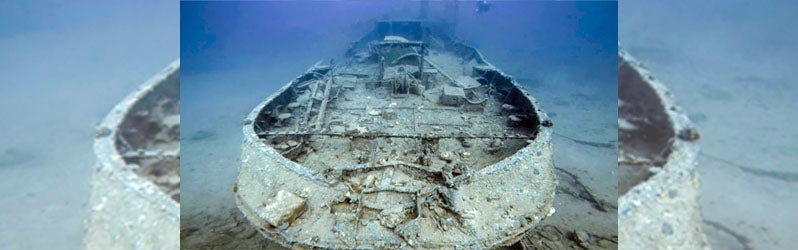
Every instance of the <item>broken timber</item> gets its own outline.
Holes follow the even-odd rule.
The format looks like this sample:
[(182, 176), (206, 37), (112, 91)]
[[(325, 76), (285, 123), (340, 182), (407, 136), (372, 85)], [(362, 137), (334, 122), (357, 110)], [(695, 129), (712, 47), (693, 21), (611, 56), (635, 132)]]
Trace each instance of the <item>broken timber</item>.
[(330, 76), (327, 82), (324, 92), (323, 97), (315, 127), (318, 131), (321, 127), (321, 123), (322, 123), (329, 98), (330, 90), (332, 85), (335, 84), (334, 79), (335, 78), (331, 72)]

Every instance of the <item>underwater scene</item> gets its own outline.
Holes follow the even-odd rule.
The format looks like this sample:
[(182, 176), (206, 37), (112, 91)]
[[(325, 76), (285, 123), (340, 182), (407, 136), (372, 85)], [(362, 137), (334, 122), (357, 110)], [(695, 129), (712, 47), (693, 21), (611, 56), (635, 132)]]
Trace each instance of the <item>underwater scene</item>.
[[(798, 224), (798, 217), (794, 212), (798, 199), (795, 194), (798, 177), (795, 167), (798, 133), (794, 126), (798, 118), (793, 111), (796, 103), (796, 62), (798, 31), (789, 27), (798, 6), (794, 1), (751, 2), (747, 1), (667, 1), (623, 1), (619, 7), (619, 41), (624, 50), (642, 64), (655, 80), (667, 86), (680, 110), (698, 131), (700, 138), (696, 159), (697, 202), (692, 202), (698, 211), (691, 223), (702, 231), (704, 240), (714, 249), (792, 249), (798, 243), (793, 226)], [(679, 235), (677, 223), (669, 228), (660, 223), (655, 231)]]
[(795, 108), (798, 33), (791, 27), (798, 5), (792, 1), (459, 1), (95, 1), (42, 1), (0, 1), (0, 226), (0, 249), (679, 249), (792, 249), (798, 242), (792, 226), (798, 224), (795, 160), (798, 151)]
[(90, 194), (94, 189), (92, 176), (96, 173), (97, 155), (94, 149), (95, 136), (105, 134), (94, 129), (111, 113), (112, 108), (151, 77), (179, 57), (179, 2), (25, 1), (3, 1), (0, 5), (0, 67), (0, 190), (0, 249), (83, 249), (89, 220), (97, 208), (90, 201)]
[(618, 46), (617, 41), (617, 2), (426, 2), (343, 2), (185, 2), (181, 4), (181, 132), (180, 235), (182, 248), (333, 247), (343, 248), (406, 247), (550, 248), (581, 247), (616, 249), (618, 244), (617, 99)]

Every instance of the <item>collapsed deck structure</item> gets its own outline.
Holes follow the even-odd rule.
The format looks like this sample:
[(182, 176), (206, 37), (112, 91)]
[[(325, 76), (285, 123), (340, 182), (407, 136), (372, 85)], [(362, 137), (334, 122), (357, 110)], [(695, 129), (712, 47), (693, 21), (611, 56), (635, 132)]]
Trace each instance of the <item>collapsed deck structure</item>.
[(453, 40), (432, 23), (413, 21), (377, 22), (376, 28), (346, 51), (346, 61), (339, 63), (316, 64), (255, 108), (245, 120), (243, 126), (242, 164), (234, 191), (239, 208), (265, 237), (292, 248), (386, 248), (402, 247), (425, 248), (485, 248), (515, 243), (527, 231), (553, 212), (552, 203), (557, 182), (553, 169), (551, 139), (552, 123), (533, 98), (510, 77), (486, 61), (476, 49)]

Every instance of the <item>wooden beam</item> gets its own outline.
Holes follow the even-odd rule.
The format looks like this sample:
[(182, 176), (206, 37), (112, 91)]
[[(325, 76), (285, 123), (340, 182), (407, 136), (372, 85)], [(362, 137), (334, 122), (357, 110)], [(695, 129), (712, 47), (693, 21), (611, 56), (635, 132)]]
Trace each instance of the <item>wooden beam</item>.
[(309, 122), (310, 116), (310, 115), (314, 101), (314, 97), (318, 88), (318, 82), (312, 86), (312, 88), (310, 98), (309, 98), (307, 107), (306, 112), (303, 119), (302, 124), (306, 124)]
[(329, 95), (331, 87), (334, 83), (334, 74), (330, 74), (330, 77), (327, 82), (324, 92), (322, 101), (315, 125), (315, 129), (318, 130), (320, 129), (324, 118), (324, 114), (328, 103)]

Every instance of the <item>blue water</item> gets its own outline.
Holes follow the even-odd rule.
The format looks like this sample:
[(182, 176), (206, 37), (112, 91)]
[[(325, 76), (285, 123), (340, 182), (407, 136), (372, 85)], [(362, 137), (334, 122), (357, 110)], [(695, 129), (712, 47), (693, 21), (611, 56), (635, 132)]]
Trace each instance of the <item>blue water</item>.
[(32, 1), (0, 1), (0, 102), (0, 209), (0, 249), (82, 249), (84, 221), (88, 216), (89, 178), (95, 162), (93, 151), (93, 130), (114, 105), (154, 74), (179, 57), (179, 6), (176, 2)]
[[(235, 207), (231, 192), (239, 162), (242, 120), (255, 106), (318, 61), (333, 59), (340, 61), (348, 46), (373, 29), (376, 20), (414, 19), (419, 16), (419, 2), (354, 1), (350, 2), (260, 2), (212, 3), (182, 2), (181, 7), (181, 178), (181, 212), (184, 220), (199, 219), (205, 214), (224, 214)], [(487, 12), (476, 12), (476, 2), (443, 3), (430, 1), (428, 19), (433, 20), (447, 20), (456, 22), (455, 37), (479, 49), (491, 63), (513, 76), (539, 100), (543, 108), (553, 117), (557, 134), (581, 140), (604, 143), (616, 143), (617, 136), (617, 2), (515, 2), (495, 1)], [(614, 150), (597, 151), (556, 136), (555, 152), (555, 161), (564, 168), (586, 175), (582, 179), (595, 190), (600, 198), (614, 203), (617, 199), (617, 156)], [(608, 215), (601, 225), (585, 226), (605, 230), (602, 234), (611, 237), (617, 226), (615, 217)], [(572, 217), (582, 216), (585, 212), (573, 209)]]
[(798, 59), (798, 30), (794, 26), (798, 5), (797, 1), (629, 1), (620, 5), (619, 39), (631, 54), (639, 59), (663, 82), (669, 87), (677, 102), (699, 128), (701, 154), (698, 159), (698, 169), (702, 183), (700, 201), (705, 222), (704, 227), (711, 244), (717, 249), (794, 249), (798, 242), (794, 226), (798, 224), (798, 217), (794, 211), (798, 204), (798, 169), (795, 164), (798, 159), (798, 129), (794, 129), (798, 119), (795, 109), (798, 105)]
[[(95, 159), (91, 148), (93, 126), (103, 118), (114, 104), (178, 56), (182, 57), (182, 208), (186, 216), (234, 208), (230, 189), (235, 180), (241, 139), (240, 121), (257, 104), (318, 60), (340, 59), (350, 43), (372, 29), (374, 20), (418, 18), (419, 2), (377, 1), (331, 2), (199, 2), (0, 1), (0, 197), (0, 245), (4, 249), (80, 249), (87, 214), (88, 180)], [(787, 249), (797, 244), (792, 225), (798, 224), (795, 177), (796, 147), (796, 80), (798, 32), (792, 25), (798, 6), (795, 1), (675, 1), (575, 2), (529, 2), (495, 1), (487, 12), (475, 12), (476, 2), (447, 3), (430, 2), (429, 19), (457, 20), (455, 36), (480, 50), (490, 62), (513, 76), (532, 93), (555, 122), (555, 164), (572, 171), (603, 200), (615, 201), (616, 152), (591, 148), (563, 138), (613, 144), (617, 137), (616, 39), (670, 87), (678, 102), (701, 129), (702, 137), (699, 169), (703, 183), (701, 201), (705, 219), (723, 227), (704, 225), (712, 242), (717, 247)], [(616, 219), (586, 221), (597, 217), (558, 208), (557, 214), (546, 221), (557, 221), (557, 216), (572, 218), (568, 223), (609, 232)], [(728, 232), (734, 232), (747, 238), (732, 238)]]

